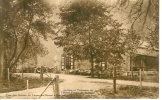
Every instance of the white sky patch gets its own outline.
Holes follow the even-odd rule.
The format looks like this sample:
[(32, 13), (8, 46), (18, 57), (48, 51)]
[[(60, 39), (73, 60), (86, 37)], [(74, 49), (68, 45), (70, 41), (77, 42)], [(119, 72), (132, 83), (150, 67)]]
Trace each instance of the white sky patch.
[(55, 45), (53, 40), (49, 39), (47, 41), (43, 39), (41, 39), (41, 42), (45, 45), (43, 46), (47, 47), (49, 53), (45, 56), (43, 57), (38, 57), (38, 67), (43, 66), (49, 67), (60, 66), (61, 60), (62, 48), (57, 48), (57, 46)]

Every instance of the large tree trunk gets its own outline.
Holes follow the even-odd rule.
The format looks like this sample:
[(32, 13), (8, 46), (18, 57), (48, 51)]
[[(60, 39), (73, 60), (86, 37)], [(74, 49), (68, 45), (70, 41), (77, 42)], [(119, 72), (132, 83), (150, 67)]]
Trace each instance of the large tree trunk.
[(1, 81), (4, 77), (4, 54), (3, 41), (3, 37), (1, 32), (0, 39), (0, 79)]
[(116, 93), (116, 66), (113, 66), (113, 93)]
[(22, 80), (23, 78), (23, 74), (24, 66), (24, 62), (22, 60), (22, 71), (21, 69), (22, 73)]
[(0, 39), (0, 79), (1, 81), (4, 77), (4, 42), (3, 39), (4, 41), (3, 27), (3, 8), (2, 10), (3, 6), (3, 2), (2, 1), (4, 0), (1, 0), (1, 26)]
[(133, 58), (130, 52), (130, 63), (131, 75), (132, 80), (133, 78), (133, 65), (134, 67), (133, 62)]
[(91, 77), (94, 77), (94, 66), (93, 55), (91, 55), (91, 68), (92, 66), (91, 73)]

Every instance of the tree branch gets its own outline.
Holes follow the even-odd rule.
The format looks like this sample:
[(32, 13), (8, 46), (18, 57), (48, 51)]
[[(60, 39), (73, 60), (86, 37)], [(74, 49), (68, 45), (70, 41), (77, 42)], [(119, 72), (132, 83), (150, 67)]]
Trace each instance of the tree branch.
[(26, 36), (24, 42), (24, 47), (23, 48), (17, 57), (14, 63), (11, 64), (10, 67), (11, 68), (18, 62), (19, 58), (23, 53), (25, 50), (27, 46), (29, 35), (30, 28), (29, 30), (28, 28), (28, 33), (27, 31)]
[(14, 28), (15, 41), (15, 45), (14, 52), (12, 56), (8, 62), (7, 66), (8, 64), (9, 66), (11, 62), (14, 58), (16, 54), (17, 50), (17, 39), (18, 41), (17, 36)]
[(142, 29), (143, 29), (146, 22), (147, 18), (150, 8), (151, 4), (151, 0), (149, 0), (149, 4), (148, 4), (146, 13), (145, 18)]

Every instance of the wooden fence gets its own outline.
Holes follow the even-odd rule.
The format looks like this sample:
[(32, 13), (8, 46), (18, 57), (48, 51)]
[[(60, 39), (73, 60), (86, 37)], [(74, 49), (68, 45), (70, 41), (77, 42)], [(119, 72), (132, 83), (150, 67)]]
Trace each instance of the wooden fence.
[(55, 78), (52, 79), (48, 84), (44, 90), (39, 97), (39, 99), (48, 88), (52, 83), (53, 86), (53, 90), (54, 98), (58, 98), (60, 94), (59, 89), (59, 76), (57, 75), (56, 74)]

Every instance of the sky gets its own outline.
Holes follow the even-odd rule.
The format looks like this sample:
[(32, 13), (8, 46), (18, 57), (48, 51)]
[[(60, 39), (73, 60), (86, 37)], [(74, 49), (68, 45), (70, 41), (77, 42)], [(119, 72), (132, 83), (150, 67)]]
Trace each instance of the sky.
[[(41, 39), (41, 43), (44, 44), (44, 45), (47, 49), (49, 53), (45, 56), (44, 57), (40, 57), (39, 55), (38, 59), (38, 62), (37, 67), (43, 66), (50, 67), (61, 66), (61, 56), (63, 52), (62, 48), (58, 48), (54, 43), (54, 41), (50, 38), (46, 39), (48, 40)], [(54, 7), (59, 5), (61, 1), (62, 2), (66, 0), (47, 0), (45, 1), (49, 3), (49, 6), (53, 6)], [(60, 10), (56, 8), (56, 10), (55, 8), (53, 13), (55, 14), (50, 18), (51, 19), (56, 22), (59, 22), (60, 21), (59, 16), (56, 15), (56, 13), (60, 12), (58, 11)]]
[(38, 66), (37, 64), (38, 67), (41, 66), (51, 67), (60, 66), (61, 60), (61, 54), (63, 53), (62, 48), (58, 48), (55, 44), (54, 46), (54, 41), (50, 39), (47, 40), (47, 41), (43, 39), (41, 39), (42, 45), (43, 43), (45, 47), (47, 47), (49, 53), (45, 56), (43, 57), (38, 57)]

